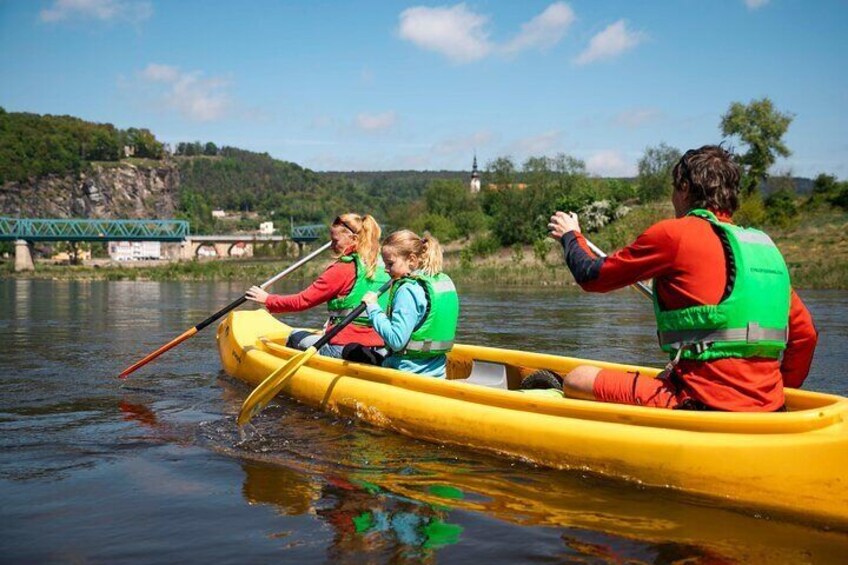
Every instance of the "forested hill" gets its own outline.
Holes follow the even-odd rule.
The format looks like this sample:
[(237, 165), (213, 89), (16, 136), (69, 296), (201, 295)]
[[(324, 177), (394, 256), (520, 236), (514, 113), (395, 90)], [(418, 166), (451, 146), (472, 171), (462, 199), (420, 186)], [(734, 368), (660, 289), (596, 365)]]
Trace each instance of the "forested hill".
[(388, 218), (396, 208), (421, 199), (431, 182), (438, 179), (461, 180), (468, 178), (468, 173), (444, 171), (340, 172), (319, 173), (290, 162), (275, 159), (264, 153), (256, 153), (224, 146), (215, 157), (201, 156), (175, 156), (181, 175), (181, 207), (190, 217), (199, 219), (209, 216), (212, 208), (246, 212), (259, 212), (263, 217), (290, 218), (296, 223), (324, 223), (343, 211), (366, 211), (380, 218)]
[(12, 181), (21, 181), (51, 174), (76, 174), (89, 167), (90, 163), (95, 161), (116, 162), (125, 157), (125, 150), (140, 158), (160, 159), (164, 156), (163, 146), (149, 130), (137, 128), (119, 129), (111, 124), (94, 123), (70, 116), (58, 116), (7, 112), (0, 106), (0, 185)]
[[(48, 204), (57, 197), (57, 186), (64, 186), (75, 196), (84, 195), (91, 187), (75, 186), (105, 178), (97, 171), (118, 167), (146, 170), (179, 170), (178, 181), (172, 192), (176, 197), (169, 207), (192, 221), (192, 229), (201, 232), (213, 229), (210, 210), (217, 208), (233, 211), (256, 212), (261, 216), (292, 220), (296, 223), (326, 222), (342, 210), (366, 211), (384, 218), (392, 208), (420, 199), (429, 183), (434, 179), (467, 178), (467, 173), (403, 171), (381, 173), (317, 173), (293, 163), (273, 158), (265, 153), (257, 153), (230, 147), (218, 148), (214, 143), (180, 142), (171, 150), (148, 130), (140, 128), (119, 129), (111, 124), (94, 123), (71, 116), (58, 116), (6, 111), (0, 108), (0, 186), (9, 197), (4, 202), (18, 201), (13, 196), (27, 195), (29, 214), (56, 213)], [(150, 206), (140, 202), (136, 212), (143, 214)], [(86, 206), (79, 206), (77, 211), (69, 210), (74, 215), (86, 210)], [(134, 189), (123, 186), (118, 191), (126, 189), (129, 197)], [(11, 208), (0, 213), (17, 213)], [(51, 190), (45, 190), (49, 176)], [(107, 216), (111, 213), (109, 208), (102, 211)], [(38, 203), (41, 194), (44, 206)], [(101, 187), (108, 192), (112, 187)]]
[[(507, 156), (493, 159), (481, 173), (483, 187), (498, 186), (498, 190), (483, 190), (479, 198), (470, 198), (468, 191), (469, 171), (318, 172), (260, 153), (198, 141), (177, 143), (173, 150), (144, 128), (121, 129), (72, 117), (7, 112), (0, 108), (0, 214), (86, 217), (181, 217), (191, 220), (193, 233), (257, 229), (259, 221), (271, 219), (282, 224), (326, 223), (344, 211), (368, 212), (389, 225), (410, 225), (439, 234), (444, 239), (492, 228), (504, 245), (533, 241), (544, 227), (546, 217), (555, 209), (581, 209), (598, 200), (618, 205), (667, 199), (671, 191), (670, 172), (680, 152), (664, 145), (648, 149), (640, 164), (640, 177), (633, 179), (600, 179), (589, 174), (583, 161), (567, 155), (531, 157), (519, 164)], [(762, 191), (767, 196), (765, 204), (776, 210), (786, 208), (785, 201), (812, 185), (810, 180), (785, 177), (771, 177)], [(834, 177), (821, 176), (819, 192), (836, 195), (846, 192)], [(213, 208), (239, 212), (236, 225), (212, 220)], [(750, 206), (760, 210), (764, 203), (751, 202)], [(508, 228), (516, 233), (499, 233)]]

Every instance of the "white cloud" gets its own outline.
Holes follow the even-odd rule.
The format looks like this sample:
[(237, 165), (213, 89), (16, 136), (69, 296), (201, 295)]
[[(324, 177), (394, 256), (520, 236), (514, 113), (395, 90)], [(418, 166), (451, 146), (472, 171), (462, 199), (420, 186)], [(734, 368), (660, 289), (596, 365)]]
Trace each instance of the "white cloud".
[(400, 15), (398, 33), (400, 37), (424, 49), (439, 53), (456, 63), (467, 63), (479, 60), (493, 54), (512, 55), (531, 49), (543, 50), (554, 46), (561, 40), (576, 17), (572, 9), (566, 2), (555, 2), (547, 7), (543, 12), (522, 25), (516, 36), (509, 41), (501, 44), (490, 40), (488, 31), (489, 17), (471, 10), (463, 3), (452, 6), (433, 7), (419, 6), (406, 9)]
[(452, 137), (444, 139), (433, 146), (432, 151), (435, 155), (444, 156), (466, 155), (470, 154), (477, 149), (487, 146), (493, 141), (495, 137), (493, 133), (487, 130), (483, 130), (467, 136), (459, 137)]
[(141, 77), (149, 81), (160, 82), (174, 82), (178, 80), (180, 75), (179, 69), (173, 66), (150, 63), (141, 73)]
[(656, 122), (662, 118), (662, 112), (656, 108), (633, 108), (621, 112), (612, 118), (613, 124), (617, 126), (633, 129)]
[(384, 131), (395, 126), (398, 120), (397, 115), (395, 111), (388, 111), (382, 113), (374, 114), (360, 113), (356, 118), (356, 126), (361, 130), (368, 132), (375, 132)]
[(103, 21), (114, 21), (118, 20), (134, 22), (139, 22), (147, 19), (154, 13), (150, 1), (132, 0), (55, 0), (50, 7), (40, 11), (39, 16), (42, 21), (49, 22), (56, 22), (76, 17), (84, 19), (93, 19)]
[(745, 3), (749, 10), (755, 10), (759, 8), (764, 6), (769, 3), (769, 0), (744, 0)]
[(502, 47), (503, 52), (513, 54), (524, 50), (533, 48), (546, 49), (556, 45), (566, 33), (568, 29), (575, 19), (575, 14), (569, 5), (563, 2), (557, 2), (547, 7), (541, 14), (521, 26), (521, 30), (518, 35)]
[(644, 32), (627, 30), (625, 20), (618, 20), (591, 38), (589, 46), (575, 58), (575, 63), (583, 65), (597, 61), (613, 58), (635, 47), (648, 38)]
[(593, 153), (586, 161), (587, 170), (591, 173), (601, 176), (608, 177), (623, 177), (634, 176), (636, 173), (635, 163), (627, 162), (621, 152), (614, 150), (601, 150)]
[(510, 155), (514, 155), (519, 160), (532, 156), (540, 156), (555, 153), (561, 149), (562, 131), (558, 130), (553, 130), (518, 139), (510, 144), (503, 153)]
[(457, 63), (471, 62), (487, 56), (492, 50), (493, 46), (488, 39), (488, 34), (484, 28), (488, 20), (486, 16), (480, 15), (470, 10), (463, 3), (452, 7), (437, 7), (433, 8), (421, 6), (405, 9), (400, 15), (399, 34), (401, 38), (409, 41), (422, 48), (440, 53)]
[(183, 72), (177, 67), (152, 63), (139, 73), (140, 78), (147, 83), (161, 85), (165, 88), (158, 93), (162, 100), (167, 106), (176, 110), (191, 121), (206, 122), (219, 120), (226, 117), (231, 108), (231, 102), (227, 90), (231, 84), (229, 80), (219, 77), (203, 78), (203, 71)]

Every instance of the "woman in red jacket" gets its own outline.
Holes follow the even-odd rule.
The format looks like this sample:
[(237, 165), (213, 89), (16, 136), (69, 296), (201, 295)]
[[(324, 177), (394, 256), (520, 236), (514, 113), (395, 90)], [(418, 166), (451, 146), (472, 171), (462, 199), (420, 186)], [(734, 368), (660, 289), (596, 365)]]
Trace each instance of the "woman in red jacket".
[(733, 227), (731, 216), (738, 206), (739, 170), (729, 153), (715, 145), (687, 151), (673, 169), (675, 219), (662, 221), (649, 228), (631, 244), (606, 258), (597, 257), (586, 245), (576, 215), (557, 212), (549, 221), (550, 236), (562, 242), (566, 264), (584, 291), (606, 292), (652, 278), (660, 344), (672, 357), (671, 367), (659, 379), (590, 366), (578, 366), (564, 378), (563, 388), (566, 395), (578, 398), (658, 407), (737, 411), (776, 411), (784, 406), (784, 386), (799, 387), (807, 377), (818, 337), (810, 313), (789, 285), (788, 272), (777, 248), (763, 231)]
[[(362, 298), (367, 292), (376, 290), (389, 279), (379, 260), (381, 228), (372, 216), (349, 213), (336, 217), (330, 227), (332, 250), (337, 259), (308, 287), (299, 293), (291, 295), (271, 295), (255, 285), (246, 293), (247, 299), (263, 304), (271, 313), (299, 312), (324, 303), (328, 304), (328, 319), (324, 330), (328, 330), (361, 302)], [(383, 341), (374, 331), (367, 317), (363, 316), (347, 326), (318, 352), (322, 355), (340, 358), (345, 344), (356, 343), (372, 347), (383, 347)], [(316, 342), (321, 336), (305, 330), (293, 331), (288, 341), (288, 346), (304, 350)]]

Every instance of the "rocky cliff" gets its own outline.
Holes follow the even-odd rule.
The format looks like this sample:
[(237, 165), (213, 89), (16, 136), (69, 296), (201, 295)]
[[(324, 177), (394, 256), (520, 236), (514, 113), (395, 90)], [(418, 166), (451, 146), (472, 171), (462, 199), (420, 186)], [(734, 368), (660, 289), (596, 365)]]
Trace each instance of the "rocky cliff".
[(0, 215), (33, 218), (119, 218), (123, 219), (146, 218), (173, 218), (177, 206), (180, 177), (177, 165), (166, 160), (153, 165), (136, 165), (125, 162), (103, 165), (93, 165), (90, 170), (75, 176), (64, 176), (50, 175), (25, 182), (10, 182), (0, 186)]

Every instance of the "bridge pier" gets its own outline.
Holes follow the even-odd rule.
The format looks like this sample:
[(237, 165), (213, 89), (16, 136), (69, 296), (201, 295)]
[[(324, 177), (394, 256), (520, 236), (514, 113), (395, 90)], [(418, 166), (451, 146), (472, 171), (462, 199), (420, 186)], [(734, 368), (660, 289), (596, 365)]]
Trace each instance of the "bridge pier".
[(32, 248), (31, 243), (25, 240), (15, 240), (15, 261), (14, 268), (15, 272), (32, 271), (35, 269), (32, 255)]

